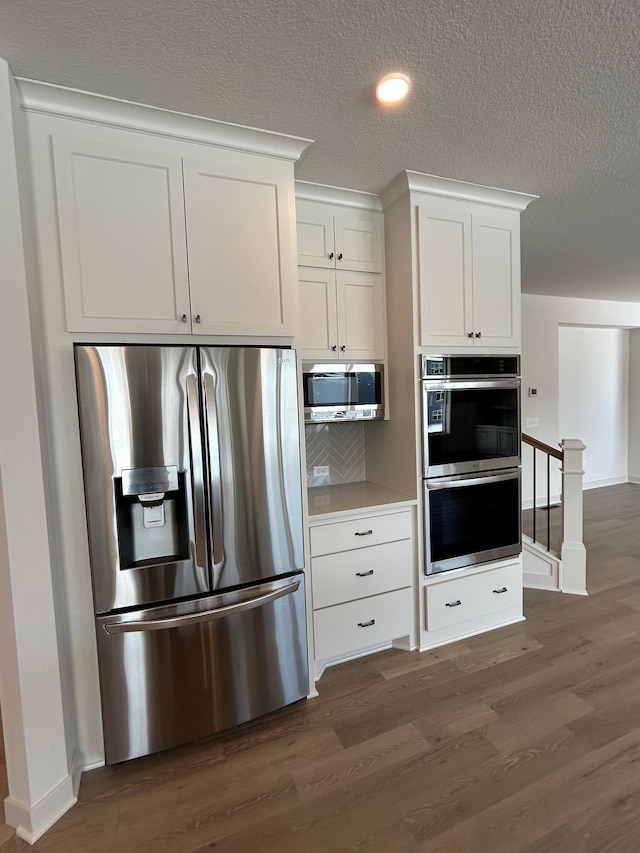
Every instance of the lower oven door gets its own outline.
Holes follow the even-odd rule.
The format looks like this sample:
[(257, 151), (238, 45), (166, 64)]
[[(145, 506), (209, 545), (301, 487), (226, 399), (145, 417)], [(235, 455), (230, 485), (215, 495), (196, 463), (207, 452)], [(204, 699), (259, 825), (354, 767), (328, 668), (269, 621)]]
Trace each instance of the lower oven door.
[(423, 480), (424, 492), (425, 554), (425, 573), (428, 575), (516, 555), (521, 552), (521, 475), (520, 468), (481, 475), (464, 475)]

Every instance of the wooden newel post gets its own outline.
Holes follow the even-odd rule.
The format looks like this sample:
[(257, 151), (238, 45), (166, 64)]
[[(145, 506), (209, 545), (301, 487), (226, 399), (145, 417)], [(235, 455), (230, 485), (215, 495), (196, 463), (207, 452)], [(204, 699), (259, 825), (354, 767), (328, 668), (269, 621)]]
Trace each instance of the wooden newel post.
[(563, 490), (563, 516), (562, 520), (563, 532), (563, 540), (561, 550), (562, 565), (560, 583), (561, 592), (567, 593), (587, 595), (586, 580), (586, 551), (583, 540), (583, 453), (586, 447), (580, 439), (563, 439), (560, 445), (564, 455), (562, 472)]

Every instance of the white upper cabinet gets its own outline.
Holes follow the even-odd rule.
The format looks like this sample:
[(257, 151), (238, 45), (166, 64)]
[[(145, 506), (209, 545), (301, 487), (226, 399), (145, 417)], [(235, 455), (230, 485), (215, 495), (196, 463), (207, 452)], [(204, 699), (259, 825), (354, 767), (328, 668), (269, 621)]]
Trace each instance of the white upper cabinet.
[(383, 360), (385, 355), (384, 338), (384, 304), (383, 284), (381, 275), (355, 272), (336, 272), (320, 269), (300, 268), (299, 274), (301, 324), (299, 351), (303, 359)]
[(302, 358), (320, 360), (383, 361), (386, 357), (385, 287), (384, 266), (384, 219), (378, 196), (357, 191), (297, 182), (296, 217), (299, 270), (300, 336), (296, 344)]
[(131, 146), (54, 138), (53, 144), (67, 322), (69, 331), (182, 332), (190, 321), (190, 304), (183, 203), (181, 158), (171, 154), (149, 151)]
[(300, 266), (368, 272), (382, 272), (383, 262), (383, 215), (379, 212), (347, 207), (341, 207), (322, 203), (298, 200), (296, 206), (298, 253), (298, 262)]
[(102, 142), (79, 135), (77, 140), (54, 136), (54, 162), (67, 322), (69, 331), (181, 333), (246, 336), (293, 336), (297, 330), (297, 270), (295, 262), (295, 209), (293, 167), (287, 160), (204, 146), (154, 141), (145, 149), (143, 136), (105, 128)]
[(419, 279), (421, 346), (452, 348), (483, 347), (518, 347), (520, 343), (520, 272), (519, 213), (466, 203), (455, 200), (427, 198), (416, 203), (418, 242), (417, 250)]
[(293, 192), (288, 163), (263, 161), (259, 164), (223, 165), (214, 156), (204, 159), (184, 158), (185, 203), (192, 313), (195, 331), (208, 334), (253, 335), (290, 335), (295, 327), (295, 304), (296, 270), (294, 265)]
[(480, 212), (472, 215), (473, 315), (474, 343), (493, 348), (502, 346), (519, 345), (521, 334), (521, 298), (519, 217), (518, 213)]

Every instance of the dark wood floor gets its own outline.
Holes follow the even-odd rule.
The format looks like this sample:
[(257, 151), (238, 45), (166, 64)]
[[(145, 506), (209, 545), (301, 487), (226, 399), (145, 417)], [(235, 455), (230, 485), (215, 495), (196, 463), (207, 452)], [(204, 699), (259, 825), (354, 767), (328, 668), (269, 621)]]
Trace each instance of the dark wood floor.
[[(526, 622), (420, 655), (392, 650), (329, 669), (318, 683), (320, 696), (206, 742), (84, 775), (78, 805), (35, 845), (34, 851), (193, 853), (209, 851), (305, 851), (424, 851), (436, 853), (632, 853), (640, 852), (640, 486), (624, 485), (585, 493), (585, 534), (588, 550), (589, 598), (526, 591)], [(1, 853), (26, 853), (28, 846), (14, 837), (0, 845)]]

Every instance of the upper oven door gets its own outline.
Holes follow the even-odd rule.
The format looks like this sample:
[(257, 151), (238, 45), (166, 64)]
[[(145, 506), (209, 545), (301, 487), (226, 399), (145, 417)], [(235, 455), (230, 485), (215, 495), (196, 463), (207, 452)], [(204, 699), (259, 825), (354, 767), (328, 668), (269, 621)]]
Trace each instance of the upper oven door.
[(520, 464), (520, 381), (517, 377), (484, 381), (422, 380), (422, 419), (423, 469), (425, 477), (444, 476), (515, 467)]

